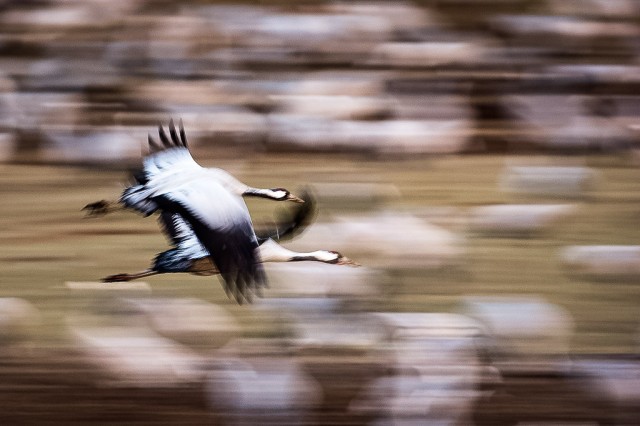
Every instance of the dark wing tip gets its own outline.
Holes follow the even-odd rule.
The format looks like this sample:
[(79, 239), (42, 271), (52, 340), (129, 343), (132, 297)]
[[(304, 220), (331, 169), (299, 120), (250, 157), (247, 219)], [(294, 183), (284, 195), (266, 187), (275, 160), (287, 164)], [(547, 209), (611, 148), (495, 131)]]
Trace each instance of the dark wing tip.
[(173, 145), (169, 139), (165, 131), (163, 126), (160, 123), (158, 126), (158, 132), (165, 149), (173, 147)]
[(170, 119), (169, 125), (169, 129), (171, 137), (172, 143), (173, 141), (174, 146), (179, 147), (184, 146), (177, 132), (175, 127), (174, 120)]
[(180, 118), (179, 122), (179, 126), (180, 138), (183, 146), (186, 148), (188, 147), (187, 142), (186, 134), (184, 128), (182, 118)]
[(148, 141), (150, 152), (153, 153), (160, 151), (163, 149), (152, 137), (149, 133), (148, 137)]
[(161, 123), (158, 124), (158, 134), (161, 141), (162, 145), (158, 143), (149, 136), (151, 152), (156, 152), (172, 148), (181, 147), (187, 148), (187, 140), (182, 121), (182, 119), (179, 120), (179, 130), (177, 130), (173, 118), (171, 118), (169, 122), (169, 136)]

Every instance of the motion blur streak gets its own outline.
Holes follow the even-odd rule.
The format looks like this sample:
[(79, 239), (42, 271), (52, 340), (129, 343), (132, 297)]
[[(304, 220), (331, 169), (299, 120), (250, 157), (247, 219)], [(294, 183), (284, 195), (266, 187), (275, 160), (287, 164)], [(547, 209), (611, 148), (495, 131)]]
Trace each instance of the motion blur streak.
[[(72, 425), (103, 424), (256, 425), (640, 425), (640, 147), (640, 2), (633, 0), (479, 0), (247, 2), (136, 0), (3, 0), (0, 9), (0, 424)], [(130, 283), (100, 283), (99, 276), (146, 267), (149, 258), (167, 246), (154, 221), (126, 213), (85, 220), (80, 208), (99, 199), (117, 199), (145, 150), (147, 135), (171, 118), (183, 120), (194, 155), (203, 165), (221, 167), (248, 184), (262, 187), (311, 188), (318, 200), (318, 215), (306, 231), (287, 246), (294, 251), (333, 246), (363, 266), (357, 269), (305, 262), (265, 266), (271, 287), (250, 306), (235, 306), (220, 289), (219, 278), (170, 274)], [(254, 223), (269, 225), (275, 206), (264, 199), (248, 203)]]

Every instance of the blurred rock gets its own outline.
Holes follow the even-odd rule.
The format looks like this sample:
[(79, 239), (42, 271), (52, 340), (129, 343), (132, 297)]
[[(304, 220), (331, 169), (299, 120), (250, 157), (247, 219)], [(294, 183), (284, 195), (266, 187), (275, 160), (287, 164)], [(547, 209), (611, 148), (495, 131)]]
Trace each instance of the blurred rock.
[[(513, 37), (533, 36), (540, 37), (553, 37), (557, 40), (563, 39), (570, 42), (585, 41), (599, 37), (613, 37), (630, 38), (638, 36), (638, 29), (630, 24), (611, 22), (592, 21), (571, 17), (547, 15), (503, 15), (492, 18), (492, 25), (497, 30)], [(560, 46), (564, 45), (561, 41)]]
[(137, 281), (119, 283), (113, 284), (115, 283), (93, 282), (89, 281), (85, 282), (67, 281), (65, 283), (65, 287), (70, 290), (80, 293), (94, 294), (97, 295), (101, 294), (113, 296), (119, 293), (126, 293), (131, 292), (143, 294), (151, 294), (151, 288), (147, 282)]
[(8, 162), (13, 160), (17, 149), (17, 144), (14, 135), (11, 133), (0, 133), (0, 162)]
[(576, 374), (585, 375), (588, 380), (584, 387), (613, 405), (615, 413), (616, 424), (634, 424), (640, 413), (638, 408), (640, 404), (640, 364), (637, 360), (591, 359), (577, 361), (573, 367)]
[(135, 299), (127, 299), (126, 302), (144, 314), (148, 319), (151, 329), (165, 337), (188, 345), (210, 348), (217, 348), (221, 347), (240, 333), (240, 327), (232, 315), (222, 308), (213, 304), (194, 298), (137, 298)]
[(447, 337), (479, 337), (486, 334), (485, 326), (482, 323), (467, 316), (453, 313), (426, 313), (404, 312), (384, 312), (372, 314), (379, 321), (386, 332), (387, 338), (392, 340), (401, 339), (405, 336), (418, 335), (427, 336), (427, 335)]
[(324, 317), (331, 317), (338, 313), (342, 310), (344, 304), (342, 300), (333, 298), (313, 297), (317, 295), (302, 297), (279, 297), (259, 298), (254, 301), (253, 307), (258, 310), (262, 310), (270, 312), (286, 322), (294, 325), (298, 323), (317, 321)]
[(592, 191), (597, 179), (596, 172), (587, 167), (575, 166), (507, 166), (502, 173), (499, 183), (501, 190), (515, 194), (556, 197), (579, 198), (584, 197)]
[(143, 4), (144, 0), (132, 0), (112, 2), (107, 2), (100, 0), (67, 0), (44, 6), (45, 2), (35, 2), (38, 7), (17, 8), (4, 14), (4, 21), (16, 25), (21, 25), (41, 31), (72, 30), (87, 28), (94, 28), (114, 24), (128, 15), (131, 14)]
[(560, 255), (562, 263), (567, 267), (571, 273), (582, 274), (597, 277), (635, 277), (640, 275), (640, 246), (636, 245), (586, 245), (584, 246), (570, 246), (563, 249)]
[(566, 373), (571, 364), (568, 358), (570, 343), (574, 330), (573, 320), (569, 313), (561, 307), (550, 303), (541, 298), (533, 296), (469, 296), (462, 299), (461, 312), (483, 323), (492, 340), (489, 350), (494, 365), (504, 372), (533, 373)]
[(471, 122), (466, 120), (389, 120), (382, 123), (378, 131), (381, 137), (380, 143), (377, 147), (377, 152), (384, 155), (438, 154), (453, 154), (462, 152), (468, 147), (471, 127)]
[(41, 319), (39, 310), (29, 302), (23, 299), (14, 297), (2, 297), (0, 300), (0, 345), (5, 345), (29, 339), (36, 331), (35, 327), (39, 324)]
[(399, 156), (417, 154), (450, 154), (462, 152), (467, 146), (471, 132), (471, 122), (466, 120), (402, 120), (368, 121), (332, 120), (317, 117), (279, 114), (271, 114), (269, 120), (269, 133), (266, 146), (295, 148), (314, 151), (329, 151), (333, 150), (371, 152), (383, 155)]
[(62, 30), (73, 28), (93, 26), (99, 23), (99, 16), (94, 14), (89, 5), (78, 3), (79, 4), (58, 5), (47, 7), (8, 11), (3, 14), (2, 21), (6, 24), (19, 24), (33, 29), (37, 29), (41, 31)]
[(123, 326), (111, 327), (90, 327), (72, 324), (69, 328), (70, 333), (76, 340), (78, 349), (86, 355), (88, 361), (94, 364), (105, 373), (112, 377), (114, 385), (152, 388), (173, 387), (200, 381), (202, 377), (203, 360), (185, 347), (163, 337), (144, 327)]
[(484, 333), (484, 326), (471, 318), (460, 315), (444, 313), (376, 313), (374, 321), (382, 323), (389, 340), (378, 348), (390, 358), (389, 366), (395, 374), (374, 380), (351, 404), (351, 410), (360, 413), (376, 414), (380, 420), (374, 424), (467, 424), (474, 401), (480, 395), (479, 388), (482, 380), (483, 368), (479, 360), (480, 340)]
[[(55, 58), (35, 61), (29, 67), (28, 75), (23, 78), (22, 82), (25, 87), (32, 91), (50, 91), (69, 92), (73, 90), (79, 91), (99, 87), (113, 88), (118, 86), (121, 82), (119, 72), (108, 64), (100, 61), (88, 60), (81, 57), (75, 57), (63, 59), (56, 55), (51, 55)], [(101, 50), (102, 45), (92, 45), (89, 50)], [(65, 50), (65, 46), (59, 46), (60, 50)]]
[(338, 14), (364, 16), (374, 16), (384, 19), (393, 31), (397, 32), (417, 30), (425, 28), (439, 28), (442, 24), (442, 17), (430, 10), (405, 1), (392, 2), (368, 2), (368, 1), (352, 3), (352, 2), (337, 1), (328, 3), (324, 8), (332, 14)]
[(479, 379), (482, 370), (479, 359), (480, 351), (484, 350), (484, 341), (487, 336), (485, 327), (482, 323), (464, 315), (449, 313), (373, 313), (376, 320), (381, 323), (390, 346), (384, 349), (390, 352), (394, 369), (399, 372), (417, 372), (422, 375), (435, 377), (448, 375), (457, 377), (460, 382), (466, 379), (472, 388)]
[(368, 216), (352, 217), (345, 217), (330, 223), (315, 223), (309, 227), (303, 235), (289, 244), (293, 249), (303, 251), (312, 250), (316, 247), (331, 247), (357, 261), (360, 256), (368, 259), (369, 263), (377, 268), (400, 268), (404, 267), (423, 268), (435, 268), (458, 264), (462, 261), (464, 250), (463, 238), (442, 228), (431, 225), (413, 216), (404, 214), (387, 212)]
[(599, 112), (595, 106), (599, 99), (577, 96), (545, 95), (511, 95), (504, 98), (504, 108), (516, 117), (522, 140), (533, 144), (552, 149), (561, 150), (576, 150), (585, 152), (594, 151), (609, 151), (628, 147), (633, 141), (631, 132), (621, 123)]
[(469, 229), (474, 232), (497, 235), (524, 234), (531, 234), (549, 228), (573, 214), (577, 209), (576, 205), (562, 204), (507, 204), (475, 207), (471, 211), (469, 221)]
[[(16, 125), (16, 105), (15, 94), (17, 88), (14, 79), (7, 77), (4, 72), (0, 72), (0, 130), (5, 131), (14, 129)], [(0, 64), (0, 69), (5, 69), (2, 65), (1, 61)]]
[(465, 232), (468, 228), (468, 213), (464, 208), (451, 206), (428, 206), (424, 207), (414, 208), (408, 210), (408, 212), (418, 218), (436, 226), (455, 232)]
[(407, 94), (403, 93), (394, 96), (394, 117), (399, 120), (433, 121), (462, 121), (474, 119), (474, 113), (467, 96), (435, 93), (427, 93)]
[(351, 141), (350, 134), (347, 129), (350, 123), (320, 117), (306, 116), (291, 114), (269, 114), (268, 119), (268, 133), (266, 142), (267, 146), (280, 149), (318, 151), (343, 151), (347, 150), (356, 151), (374, 151), (371, 141), (363, 146)]
[(473, 389), (461, 384), (455, 376), (444, 376), (437, 380), (432, 377), (405, 374), (403, 375), (383, 377), (372, 382), (364, 392), (351, 405), (351, 409), (358, 413), (365, 413), (376, 416), (378, 420), (371, 424), (382, 426), (387, 425), (407, 426), (422, 425), (447, 425), (472, 424), (470, 416), (477, 393)]
[(116, 162), (124, 160), (138, 160), (141, 156), (145, 139), (143, 132), (137, 136), (130, 130), (126, 130), (119, 127), (113, 128), (94, 128), (82, 130), (78, 129), (52, 129), (46, 133), (47, 142), (40, 154), (45, 161), (51, 161), (71, 163), (82, 162)]
[(368, 44), (388, 38), (392, 29), (390, 24), (387, 20), (380, 16), (352, 14), (297, 14), (275, 13), (260, 17), (252, 26), (246, 29), (250, 35), (252, 43), (263, 46), (279, 46), (284, 44), (301, 49), (320, 49), (328, 45), (334, 46), (364, 42)]
[[(547, 68), (547, 73), (551, 75), (559, 75), (563, 77), (572, 76), (586, 78), (592, 83), (605, 84), (640, 84), (640, 66), (633, 64), (605, 64), (592, 63), (582, 64), (572, 64), (550, 65)], [(564, 102), (557, 97), (553, 97), (548, 107), (553, 107), (553, 101), (556, 100), (561, 104), (567, 101), (566, 98)], [(628, 95), (623, 97), (628, 100)], [(573, 98), (584, 99), (579, 97), (571, 97)]]
[(139, 99), (163, 108), (178, 107), (186, 108), (188, 112), (191, 108), (199, 107), (205, 111), (217, 105), (225, 105), (229, 106), (237, 104), (239, 101), (249, 99), (247, 95), (243, 95), (238, 87), (226, 82), (213, 82), (209, 79), (179, 80), (150, 79), (131, 88)]
[(216, 362), (217, 368), (208, 375), (206, 389), (209, 406), (224, 419), (224, 424), (237, 425), (274, 424), (306, 424), (312, 420), (312, 410), (321, 402), (323, 397), (321, 388), (298, 364), (293, 358), (283, 357), (245, 357), (241, 358), (227, 357)]
[(17, 92), (13, 98), (13, 113), (15, 116), (15, 124), (17, 128), (24, 131), (37, 132), (46, 132), (53, 127), (77, 125), (81, 120), (82, 114), (86, 101), (84, 97), (76, 93), (49, 92), (47, 91), (37, 91), (35, 92)]
[(333, 95), (280, 95), (270, 97), (276, 104), (279, 111), (288, 114), (297, 114), (313, 116), (320, 116), (330, 119), (349, 120), (347, 119), (358, 120), (388, 116), (391, 112), (391, 106), (390, 102), (380, 98), (366, 97), (355, 97), (340, 95), (339, 96)]
[(303, 356), (307, 355), (312, 357), (317, 355), (330, 354), (337, 356), (366, 356), (374, 353), (382, 342), (382, 333), (371, 323), (369, 314), (347, 313), (339, 313), (330, 316), (318, 318), (314, 320), (297, 322), (294, 327), (294, 337), (292, 342), (298, 355)]
[(571, 15), (616, 18), (631, 18), (637, 16), (640, 12), (640, 7), (637, 2), (630, 0), (547, 0), (550, 10), (555, 14), (564, 14)]
[(428, 67), (477, 64), (486, 58), (489, 52), (487, 48), (481, 43), (469, 41), (444, 41), (440, 42), (388, 42), (379, 44), (374, 48), (368, 61), (370, 65), (394, 67)]
[(286, 297), (299, 296), (311, 296), (357, 298), (370, 297), (378, 293), (376, 277), (378, 273), (364, 267), (357, 268), (309, 262), (293, 263), (273, 263), (265, 265), (270, 281), (269, 297), (276, 296)]
[(358, 70), (351, 70), (345, 73), (327, 72), (316, 72), (308, 73), (298, 80), (292, 80), (286, 81), (283, 85), (281, 94), (286, 95), (311, 96), (337, 96), (374, 98), (380, 96), (384, 93), (384, 74), (367, 72)]
[(368, 315), (353, 312), (350, 300), (337, 297), (325, 298), (307, 295), (303, 297), (272, 297), (256, 300), (254, 304), (255, 309), (260, 310), (276, 317), (284, 328), (291, 334), (290, 343), (297, 354), (301, 356), (307, 355), (311, 356), (322, 355), (330, 353), (335, 356), (342, 355), (363, 355), (375, 349), (381, 338), (380, 331), (371, 323)]

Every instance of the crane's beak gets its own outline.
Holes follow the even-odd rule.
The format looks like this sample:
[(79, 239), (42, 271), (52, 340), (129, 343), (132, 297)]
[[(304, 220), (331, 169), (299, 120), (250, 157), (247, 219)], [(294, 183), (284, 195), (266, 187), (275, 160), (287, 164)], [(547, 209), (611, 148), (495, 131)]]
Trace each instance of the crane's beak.
[(291, 194), (289, 194), (286, 199), (288, 201), (290, 201), (298, 203), (304, 203), (306, 202), (302, 199), (295, 196)]
[(342, 265), (354, 267), (358, 267), (361, 266), (360, 264), (345, 256), (341, 256), (338, 260), (336, 264), (338, 265)]

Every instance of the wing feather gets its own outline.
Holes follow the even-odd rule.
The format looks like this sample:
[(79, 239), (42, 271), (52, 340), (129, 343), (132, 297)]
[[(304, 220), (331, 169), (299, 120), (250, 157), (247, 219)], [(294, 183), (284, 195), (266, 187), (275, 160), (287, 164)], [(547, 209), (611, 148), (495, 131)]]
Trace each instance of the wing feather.
[(230, 193), (220, 185), (202, 178), (177, 187), (153, 198), (160, 207), (168, 212), (179, 214), (189, 225), (196, 237), (208, 252), (212, 260), (220, 272), (224, 281), (225, 291), (233, 295), (238, 303), (251, 300), (251, 293), (266, 285), (266, 277), (259, 257), (257, 241), (248, 211), (241, 198)]
[(183, 125), (182, 119), (180, 119), (179, 124), (180, 140), (181, 138), (182, 146), (184, 146), (186, 148), (188, 147), (186, 135)]

